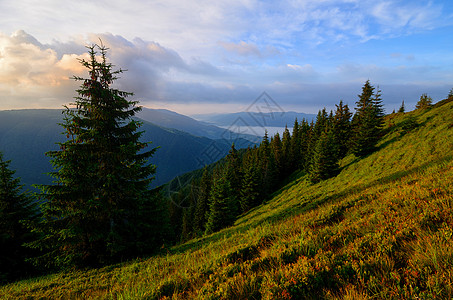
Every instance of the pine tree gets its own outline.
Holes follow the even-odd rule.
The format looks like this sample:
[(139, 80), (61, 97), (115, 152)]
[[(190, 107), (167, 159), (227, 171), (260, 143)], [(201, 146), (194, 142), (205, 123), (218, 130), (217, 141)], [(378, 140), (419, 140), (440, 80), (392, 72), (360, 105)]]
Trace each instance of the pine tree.
[(313, 158), (315, 149), (318, 141), (323, 133), (328, 129), (329, 120), (327, 119), (329, 118), (325, 108), (321, 109), (323, 110), (319, 110), (315, 121), (311, 123), (310, 138), (308, 148), (307, 163), (306, 163), (308, 171), (310, 172), (310, 169), (313, 162)]
[(332, 129), (328, 129), (323, 132), (317, 142), (313, 152), (312, 163), (310, 173), (310, 180), (314, 183), (327, 179), (331, 177), (336, 176), (339, 170), (338, 159), (338, 148), (335, 139), (334, 133)]
[(215, 178), (211, 192), (210, 199), (210, 209), (206, 226), (205, 234), (209, 234), (215, 232), (232, 224), (234, 219), (231, 214), (229, 204), (230, 200), (228, 195), (231, 195), (231, 188), (229, 183), (223, 174), (220, 174)]
[(168, 205), (168, 198), (163, 196), (162, 187), (157, 187), (149, 192), (149, 199), (142, 204), (140, 210), (136, 216), (138, 226), (134, 228), (133, 236), (135, 237), (135, 249), (132, 254), (141, 255), (148, 255), (164, 242), (174, 240), (174, 236), (170, 225), (170, 221)]
[(270, 144), (270, 148), (271, 154), (273, 157), (275, 164), (275, 181), (279, 181), (283, 179), (281, 174), (282, 170), (283, 159), (282, 154), (282, 144), (279, 133), (277, 132), (271, 140)]
[(230, 150), (226, 158), (227, 161), (225, 169), (225, 178), (228, 182), (231, 189), (231, 193), (229, 196), (229, 200), (230, 212), (235, 218), (241, 211), (239, 198), (242, 185), (242, 178), (241, 161), (237, 150), (236, 149), (233, 143)]
[(349, 110), (348, 105), (343, 104), (343, 101), (340, 102), (336, 107), (335, 115), (334, 115), (332, 123), (334, 136), (335, 136), (335, 142), (338, 146), (338, 158), (340, 159), (344, 157), (347, 153), (349, 149), (350, 145), (351, 133), (351, 120), (352, 114)]
[(300, 132), (300, 136), (301, 144), (300, 142), (301, 152), (300, 156), (301, 154), (300, 168), (305, 171), (307, 171), (309, 167), (310, 159), (310, 141), (312, 134), (312, 128), (308, 122), (304, 119), (303, 119), (300, 124), (299, 130)]
[(297, 118), (296, 118), (293, 126), (293, 130), (291, 138), (290, 149), (290, 155), (293, 159), (293, 161), (291, 171), (292, 172), (296, 170), (300, 167), (302, 159), (301, 146), (301, 131)]
[(405, 105), (404, 100), (403, 100), (401, 105), (399, 109), (398, 108), (398, 113), (404, 113), (405, 111)]
[(33, 204), (33, 198), (26, 192), (20, 191), (23, 187), (20, 183), (20, 178), (13, 178), (15, 171), (9, 169), (10, 161), (4, 161), (2, 153), (0, 153), (0, 243), (1, 247), (0, 262), (0, 284), (23, 277), (29, 276), (33, 270), (32, 265), (25, 260), (34, 254), (22, 244), (31, 242), (34, 236), (25, 224), (35, 221), (37, 217), (37, 209), (35, 204)]
[(195, 222), (194, 222), (197, 197), (197, 188), (193, 180), (191, 185), (187, 187), (187, 191), (184, 193), (188, 193), (189, 199), (189, 203), (188, 207), (183, 208), (183, 217), (182, 224), (181, 241), (184, 242), (191, 239), (195, 237), (196, 233), (195, 234), (194, 226)]
[(381, 135), (382, 130), (383, 118), (384, 115), (382, 107), (381, 93), (379, 89), (374, 93), (375, 88), (367, 80), (362, 89), (362, 93), (359, 97), (359, 99), (356, 103), (357, 106), (355, 114), (352, 121), (353, 131), (352, 149), (354, 154), (359, 157), (364, 156), (374, 151), (377, 143)]
[(258, 151), (257, 155), (258, 159), (257, 163), (260, 175), (260, 199), (265, 199), (274, 189), (276, 185), (276, 167), (274, 157), (271, 153), (271, 148), (269, 140), (267, 131), (266, 131), (262, 141), (257, 151)]
[(211, 175), (207, 167), (205, 167), (200, 181), (198, 194), (196, 207), (194, 219), (194, 231), (198, 234), (202, 234), (205, 230), (205, 225), (207, 220), (207, 216), (209, 209), (209, 199), (211, 188), (212, 183), (211, 182)]
[(421, 95), (419, 100), (416, 105), (416, 109), (425, 109), (429, 108), (432, 104), (432, 98), (430, 97), (425, 93)]
[(291, 150), (291, 136), (288, 128), (285, 125), (285, 129), (282, 136), (282, 169), (281, 173), (283, 178), (285, 178), (290, 175), (293, 169), (294, 161), (294, 157), (291, 155), (293, 154)]
[[(45, 250), (45, 254), (38, 260), (43, 263), (64, 267), (94, 266), (136, 255), (140, 250), (137, 243), (141, 227), (145, 227), (150, 220), (142, 213), (154, 206), (148, 187), (156, 168), (147, 162), (156, 150), (144, 151), (148, 143), (140, 142), (141, 132), (137, 131), (141, 123), (131, 118), (142, 108), (136, 106), (138, 102), (126, 100), (132, 94), (111, 87), (121, 70), (114, 71), (112, 64), (107, 62), (106, 55), (107, 47), (95, 45), (88, 47), (90, 60), (80, 60), (81, 64), (88, 69), (89, 78), (73, 77), (82, 83), (72, 108), (66, 107), (64, 121), (61, 125), (64, 129), (68, 140), (59, 144), (61, 150), (48, 152), (56, 171), (52, 173), (55, 185), (42, 185), (43, 212), (44, 218), (37, 228), (44, 237), (32, 244), (33, 247)], [(149, 244), (141, 239), (140, 244)], [(98, 62), (97, 51), (101, 52)]]
[(171, 230), (172, 240), (175, 241), (181, 240), (180, 239), (182, 231), (183, 213), (183, 208), (178, 204), (185, 201), (186, 196), (181, 192), (173, 193), (170, 197), (168, 203), (168, 207), (169, 221)]
[(241, 208), (242, 212), (246, 212), (253, 207), (261, 203), (260, 198), (260, 191), (259, 180), (258, 165), (256, 151), (253, 151), (249, 148), (244, 157), (243, 164), (243, 177), (240, 201)]

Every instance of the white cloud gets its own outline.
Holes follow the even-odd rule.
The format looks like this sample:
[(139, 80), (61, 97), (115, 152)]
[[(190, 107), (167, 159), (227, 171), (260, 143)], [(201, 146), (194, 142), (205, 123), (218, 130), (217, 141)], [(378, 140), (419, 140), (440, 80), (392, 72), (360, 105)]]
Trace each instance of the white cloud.
[[(0, 92), (0, 109), (34, 107), (54, 107), (69, 103), (75, 94), (76, 83), (70, 79), (73, 75), (86, 76), (86, 70), (80, 63), (78, 59), (87, 58), (86, 49), (84, 54), (79, 54), (81, 40), (67, 42), (69, 44), (60, 43), (44, 45), (40, 43), (33, 37), (22, 31), (18, 31), (10, 36), (0, 34)], [(176, 98), (166, 92), (172, 81), (195, 82), (200, 78), (206, 77), (215, 78), (225, 73), (207, 62), (194, 58), (188, 62), (184, 60), (173, 50), (166, 48), (155, 42), (149, 42), (136, 38), (132, 42), (118, 35), (106, 34), (90, 34), (85, 40), (92, 41), (85, 44), (102, 43), (109, 48), (108, 59), (115, 65), (128, 71), (120, 75), (121, 79), (117, 81), (118, 87), (125, 90), (134, 92), (138, 98), (150, 100), (161, 100), (167, 96), (171, 99)]]
[[(365, 80), (370, 79), (377, 84), (404, 87), (409, 82), (417, 82), (421, 87), (442, 86), (453, 81), (447, 66), (451, 59), (444, 58), (445, 63), (440, 67), (428, 59), (424, 61), (417, 50), (392, 48), (381, 50), (363, 48), (363, 52), (370, 52), (371, 61), (349, 54), (365, 41), (410, 33), (414, 30), (425, 30), (441, 25), (438, 16), (441, 5), (413, 3), (405, 5), (395, 1), (377, 2), (369, 0), (357, 1), (323, 0), (272, 2), (245, 1), (223, 2), (135, 2), (120, 9), (121, 5), (117, 1), (104, 2), (106, 13), (98, 17), (91, 15), (86, 22), (73, 21), (98, 6), (82, 0), (80, 8), (73, 4), (51, 13), (49, 3), (58, 4), (48, 0), (34, 13), (21, 2), (16, 6), (25, 9), (24, 15), (37, 20), (42, 16), (42, 26), (33, 26), (33, 36), (21, 31), (9, 36), (0, 33), (0, 108), (39, 107), (57, 107), (71, 101), (77, 84), (67, 78), (73, 75), (83, 74), (84, 70), (76, 60), (86, 54), (85, 44), (101, 41), (110, 48), (109, 59), (117, 66), (127, 70), (118, 81), (119, 88), (133, 92), (143, 104), (167, 103), (173, 107), (178, 104), (202, 106), (207, 103), (242, 104), (253, 100), (263, 91), (269, 92), (285, 105), (312, 105), (317, 107), (332, 104), (352, 93), (353, 99)], [(4, 24), (13, 23), (11, 17), (2, 12), (3, 1), (0, 5), (0, 18)], [(91, 26), (103, 34), (89, 34)], [(44, 32), (47, 36), (52, 31), (52, 38), (40, 39)], [(25, 25), (27, 18), (16, 18)], [(68, 18), (69, 9), (77, 11)], [(82, 33), (74, 30), (79, 25)], [(53, 29), (49, 28), (53, 17)], [(75, 34), (68, 36), (65, 30)]]
[[(114, 32), (132, 41), (137, 35), (148, 40), (157, 41), (175, 50), (186, 59), (201, 54), (210, 55), (219, 42), (255, 44), (261, 50), (263, 46), (287, 45), (292, 46), (300, 41), (317, 44), (332, 41), (343, 41), (347, 38), (366, 40), (391, 34), (405, 34), (413, 29), (430, 29), (452, 23), (452, 15), (445, 15), (445, 8), (436, 1), (412, 1), (390, 0), (386, 1), (366, 0), (357, 1), (345, 0), (296, 0), (279, 1), (235, 0), (211, 1), (207, 0), (193, 1), (168, 0), (164, 1), (150, 1), (132, 0), (125, 4), (120, 0), (100, 1), (80, 0), (76, 2), (68, 2), (63, 5), (57, 0), (41, 0), (38, 6), (34, 0), (23, 0), (19, 1), (1, 1), (0, 6), (0, 17), (3, 31), (10, 32), (22, 27), (45, 43), (51, 43), (53, 38), (63, 40), (70, 36), (92, 32)], [(373, 21), (380, 25), (374, 29)]]
[(399, 35), (411, 33), (416, 30), (429, 30), (440, 26), (444, 26), (452, 22), (451, 18), (445, 20), (442, 16), (442, 6), (433, 4), (433, 2), (422, 3), (413, 1), (408, 2), (400, 1), (387, 1), (378, 3), (371, 9), (371, 14), (382, 27), (383, 34)]
[[(77, 66), (65, 56), (59, 59), (56, 52), (52, 49), (44, 46), (31, 36), (22, 31), (19, 31), (9, 36), (0, 33), (0, 109), (13, 108), (36, 107), (51, 107), (67, 102), (70, 97), (67, 92), (69, 88), (73, 88), (74, 84), (69, 80), (69, 76), (80, 74), (81, 69)], [(81, 56), (75, 55), (70, 56), (75, 60)]]

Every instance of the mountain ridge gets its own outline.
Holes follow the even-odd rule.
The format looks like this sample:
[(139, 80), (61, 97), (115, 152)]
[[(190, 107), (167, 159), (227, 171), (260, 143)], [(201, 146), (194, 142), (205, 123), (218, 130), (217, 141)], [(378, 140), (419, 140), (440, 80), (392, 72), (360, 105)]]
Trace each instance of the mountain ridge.
[(300, 122), (303, 118), (310, 123), (310, 122), (316, 118), (316, 114), (309, 114), (292, 111), (259, 112), (252, 111), (244, 112), (214, 114), (199, 114), (191, 115), (194, 119), (218, 126), (229, 126), (240, 121), (249, 126), (264, 127), (286, 127), (284, 126), (292, 127), (296, 118)]
[[(187, 132), (196, 136), (203, 136), (212, 139), (226, 139), (231, 134), (227, 130), (208, 123), (196, 120), (188, 116), (183, 115), (176, 112), (165, 109), (154, 109), (142, 107), (142, 110), (136, 115), (141, 119), (166, 128), (172, 128)], [(235, 138), (245, 139), (254, 142), (258, 142), (261, 138), (254, 135), (246, 134), (239, 132), (234, 132)]]
[[(10, 110), (0, 111), (0, 148), (6, 160), (11, 160), (11, 167), (17, 171), (16, 175), (22, 178), (22, 182), (28, 189), (33, 184), (50, 184), (51, 178), (46, 174), (54, 170), (45, 154), (46, 152), (59, 149), (56, 143), (64, 141), (63, 128), (57, 124), (63, 121), (62, 109), (24, 109), (22, 110)], [(162, 185), (177, 176), (201, 167), (225, 156), (231, 146), (230, 141), (225, 139), (212, 139), (202, 136), (197, 136), (177, 129), (167, 128), (143, 120), (143, 125), (139, 130), (143, 131), (142, 140), (152, 142), (151, 147), (160, 146), (150, 162), (157, 165), (156, 179), (152, 181), (152, 186)], [(252, 143), (239, 137), (235, 136), (238, 147)], [(216, 156), (207, 156), (206, 152), (210, 147), (216, 150)]]

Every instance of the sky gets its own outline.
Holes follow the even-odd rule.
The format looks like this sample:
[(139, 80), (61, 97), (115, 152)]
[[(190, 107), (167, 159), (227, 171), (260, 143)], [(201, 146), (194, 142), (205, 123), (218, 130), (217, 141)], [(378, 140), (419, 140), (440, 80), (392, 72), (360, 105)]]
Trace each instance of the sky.
[(0, 0), (0, 109), (47, 108), (59, 108), (72, 102), (79, 84), (71, 76), (86, 76), (86, 71), (77, 60), (86, 57), (86, 46), (101, 42), (108, 47), (108, 60), (118, 68), (126, 70), (116, 82), (116, 87), (135, 94), (132, 98), (145, 107), (169, 109), (187, 115), (196, 114), (246, 111), (265, 92), (281, 110), (314, 113), (325, 107), (330, 111), (341, 99), (353, 109), (366, 80), (382, 91), (382, 98), (387, 113), (398, 109), (404, 100), (407, 110), (413, 109), (421, 94), (426, 93), (436, 102), (445, 98), (453, 87), (453, 1), (389, 0), (290, 0), (276, 1), (234, 0), (224, 1), (199, 0), (195, 1), (89, 0), (70, 1), (66, 0)]

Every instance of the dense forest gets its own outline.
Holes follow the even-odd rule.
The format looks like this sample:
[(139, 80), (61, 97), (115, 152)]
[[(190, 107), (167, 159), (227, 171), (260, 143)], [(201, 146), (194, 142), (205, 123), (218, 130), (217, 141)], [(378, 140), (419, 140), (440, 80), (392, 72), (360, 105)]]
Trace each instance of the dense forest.
[[(281, 137), (278, 133), (269, 138), (266, 132), (261, 144), (252, 148), (237, 150), (233, 144), (227, 157), (213, 166), (205, 167), (202, 176), (196, 178), (189, 184), (173, 195), (170, 210), (171, 226), (182, 241), (198, 236), (211, 233), (234, 223), (237, 217), (263, 202), (285, 182), (295, 171), (309, 174), (310, 180), (314, 183), (333, 177), (339, 172), (339, 160), (349, 153), (353, 153), (359, 158), (367, 155), (374, 151), (377, 143), (382, 134), (384, 112), (382, 106), (381, 91), (372, 86), (370, 82), (366, 81), (356, 103), (356, 114), (352, 113), (349, 107), (341, 101), (336, 106), (336, 110), (329, 113), (324, 108), (318, 112), (316, 120), (309, 123), (305, 120), (294, 120), (292, 132), (286, 127)], [(183, 208), (179, 204), (183, 198), (186, 202)]]
[[(1, 244), (8, 248), (0, 258), (2, 283), (57, 270), (91, 268), (151, 255), (166, 245), (213, 233), (232, 224), (241, 215), (264, 202), (296, 173), (305, 173), (313, 184), (338, 175), (340, 168), (339, 161), (348, 154), (354, 154), (357, 161), (375, 151), (380, 138), (384, 135), (384, 113), (380, 90), (366, 80), (355, 104), (355, 113), (341, 100), (334, 111), (320, 110), (315, 121), (295, 120), (291, 132), (286, 128), (282, 135), (265, 136), (259, 145), (239, 150), (233, 144), (229, 153), (225, 158), (197, 172), (190, 183), (171, 194), (171, 199), (166, 199), (165, 186), (154, 189), (149, 188), (156, 167), (148, 162), (157, 149), (148, 149), (149, 143), (141, 141), (140, 122), (131, 118), (140, 110), (137, 102), (126, 99), (133, 94), (111, 88), (121, 70), (114, 71), (106, 59), (106, 47), (95, 45), (89, 48), (90, 59), (79, 62), (88, 69), (89, 78), (74, 77), (81, 84), (74, 102), (64, 110), (64, 121), (61, 125), (68, 140), (58, 143), (60, 150), (47, 152), (56, 170), (51, 175), (54, 179), (53, 184), (39, 186), (41, 193), (33, 194), (23, 191), (19, 181), (0, 154), (0, 214)], [(428, 109), (432, 104), (432, 99), (424, 93), (417, 104), (417, 109)], [(417, 125), (409, 119), (403, 127), (409, 130)], [(404, 101), (397, 113), (405, 112)]]

